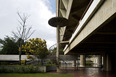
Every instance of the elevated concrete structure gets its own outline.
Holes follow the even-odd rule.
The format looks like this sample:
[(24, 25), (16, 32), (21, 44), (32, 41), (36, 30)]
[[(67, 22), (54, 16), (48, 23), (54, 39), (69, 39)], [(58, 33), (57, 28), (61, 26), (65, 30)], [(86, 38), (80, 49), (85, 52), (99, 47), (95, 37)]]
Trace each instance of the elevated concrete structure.
[(64, 49), (64, 54), (70, 54), (74, 55), (79, 54), (91, 54), (102, 55), (103, 57), (104, 70), (108, 71), (115, 70), (116, 70), (116, 63), (114, 60), (116, 52), (116, 0), (56, 0), (57, 6), (57, 16), (62, 17), (64, 17), (68, 19), (69, 21), (69, 25), (66, 27), (61, 27), (60, 30), (60, 36), (61, 36), (60, 40), (63, 41), (69, 41), (69, 43), (65, 45), (63, 45)]

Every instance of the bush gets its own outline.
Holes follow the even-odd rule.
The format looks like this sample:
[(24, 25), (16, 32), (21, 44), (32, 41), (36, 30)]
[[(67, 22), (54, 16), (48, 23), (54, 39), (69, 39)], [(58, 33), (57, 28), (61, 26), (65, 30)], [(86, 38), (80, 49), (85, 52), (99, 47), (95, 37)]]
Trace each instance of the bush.
[(92, 66), (93, 65), (93, 61), (89, 60), (87, 61), (86, 62), (86, 66)]
[(2, 67), (1, 69), (0, 67), (0, 73), (7, 73), (14, 72), (14, 70), (10, 68), (6, 67)]
[(4, 72), (5, 74), (6, 69), (5, 69), (1, 67), (0, 69), (0, 73)]
[(38, 68), (38, 66), (30, 65), (14, 65), (10, 66), (0, 66), (0, 73), (35, 73), (40, 72)]
[(0, 65), (5, 65), (9, 64), (9, 62), (0, 62)]
[(46, 66), (55, 66), (55, 64), (51, 61), (47, 61)]
[(26, 62), (26, 60), (21, 60), (21, 64), (25, 64)]
[(28, 56), (27, 54), (27, 59), (30, 59), (31, 61), (35, 59), (31, 56), (29, 54)]

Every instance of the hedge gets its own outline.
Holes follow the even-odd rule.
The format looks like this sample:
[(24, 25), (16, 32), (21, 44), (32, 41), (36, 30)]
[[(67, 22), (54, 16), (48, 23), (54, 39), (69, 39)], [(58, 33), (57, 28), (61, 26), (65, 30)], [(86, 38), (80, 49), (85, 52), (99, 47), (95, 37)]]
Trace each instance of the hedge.
[(0, 66), (0, 73), (33, 73), (42, 72), (39, 68), (39, 66), (31, 65), (5, 65), (7, 66), (4, 65), (2, 66)]

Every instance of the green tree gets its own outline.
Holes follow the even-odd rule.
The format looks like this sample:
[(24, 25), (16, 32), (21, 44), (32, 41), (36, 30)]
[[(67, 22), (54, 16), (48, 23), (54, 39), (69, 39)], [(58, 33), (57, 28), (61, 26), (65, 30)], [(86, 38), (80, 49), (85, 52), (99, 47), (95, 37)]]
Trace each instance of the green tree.
[[(41, 62), (43, 66), (43, 61), (47, 56), (49, 53), (47, 48), (46, 41), (45, 40), (41, 40), (41, 38), (37, 38), (35, 39), (29, 39), (25, 45), (22, 45), (22, 51), (26, 52), (27, 54), (31, 54), (35, 56), (39, 59), (41, 59)], [(19, 49), (20, 51), (20, 48)]]
[(19, 53), (18, 50), (18, 45), (17, 41), (13, 38), (7, 36), (7, 37), (4, 38), (4, 40), (0, 39), (0, 44), (2, 44), (2, 49), (0, 53), (1, 54), (18, 54)]
[[(52, 48), (54, 49), (49, 49), (49, 50), (52, 55), (53, 52), (55, 56), (57, 48), (57, 47)], [(63, 48), (60, 48), (59, 53), (59, 55), (64, 55)]]

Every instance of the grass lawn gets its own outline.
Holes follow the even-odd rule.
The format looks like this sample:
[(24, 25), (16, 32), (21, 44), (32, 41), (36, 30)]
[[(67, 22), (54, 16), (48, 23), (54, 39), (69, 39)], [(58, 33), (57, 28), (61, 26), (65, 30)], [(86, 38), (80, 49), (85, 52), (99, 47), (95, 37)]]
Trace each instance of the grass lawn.
[(71, 75), (59, 74), (60, 75), (55, 74), (51, 74), (41, 73), (30, 73), (26, 74), (18, 73), (0, 73), (0, 77), (74, 77)]

